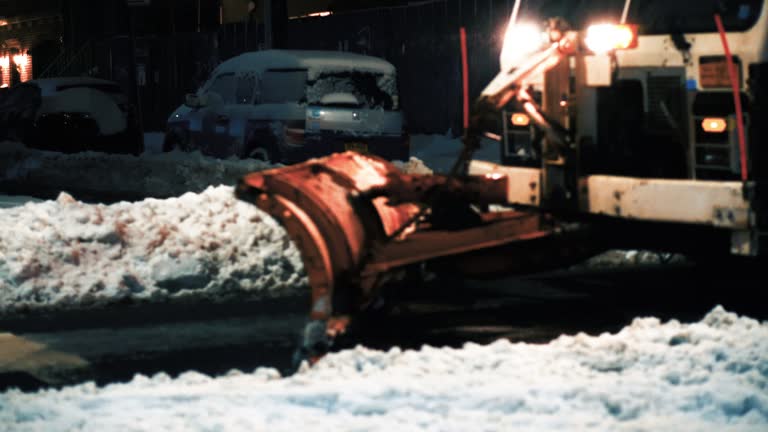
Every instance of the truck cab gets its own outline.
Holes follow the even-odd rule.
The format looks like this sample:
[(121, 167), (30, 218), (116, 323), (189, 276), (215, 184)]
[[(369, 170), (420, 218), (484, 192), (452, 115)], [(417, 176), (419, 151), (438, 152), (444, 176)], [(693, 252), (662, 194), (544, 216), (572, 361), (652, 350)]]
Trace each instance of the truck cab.
[[(553, 202), (551, 193), (564, 190), (571, 199), (571, 207), (623, 219), (703, 224), (737, 229), (747, 241), (732, 241), (732, 253), (756, 254), (768, 225), (764, 192), (768, 183), (768, 152), (762, 149), (766, 136), (767, 77), (768, 59), (768, 6), (764, 0), (699, 1), (691, 0), (648, 0), (622, 1), (584, 0), (578, 1), (523, 2), (516, 22), (510, 25), (500, 63), (512, 71), (547, 42), (531, 36), (534, 27), (543, 35), (547, 17), (567, 17), (566, 30), (578, 33), (577, 46), (567, 58), (548, 71), (529, 78), (526, 84), (548, 118), (563, 126), (570, 134), (573, 150), (565, 159), (567, 168), (555, 168), (554, 159), (544, 157), (546, 136), (516, 100), (505, 105), (502, 159), (507, 166), (543, 167), (543, 181), (551, 174), (550, 188), (543, 190), (541, 200)], [(700, 202), (726, 189), (744, 201), (740, 204), (711, 202), (701, 207)], [(654, 190), (643, 192), (643, 199), (629, 191), (652, 180)], [(624, 46), (613, 46), (624, 36), (611, 30), (622, 27), (629, 38)], [(610, 185), (595, 183), (611, 176)], [(687, 202), (688, 208), (671, 209)], [(589, 201), (599, 195), (601, 202)]]

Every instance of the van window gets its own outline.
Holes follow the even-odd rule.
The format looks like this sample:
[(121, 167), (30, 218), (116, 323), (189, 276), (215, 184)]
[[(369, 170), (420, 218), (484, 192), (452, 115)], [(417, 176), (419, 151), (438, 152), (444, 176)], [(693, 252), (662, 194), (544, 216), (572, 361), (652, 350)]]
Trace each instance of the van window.
[(334, 72), (320, 74), (317, 80), (309, 82), (307, 89), (307, 99), (310, 104), (319, 104), (323, 96), (334, 93), (349, 93), (354, 95), (366, 108), (392, 110), (394, 105), (392, 95), (383, 89), (381, 83), (387, 84), (390, 80), (382, 80), (380, 75), (371, 73), (354, 71), (356, 72)]
[(225, 104), (230, 104), (234, 103), (235, 77), (233, 73), (227, 73), (225, 74), (221, 74), (216, 76), (211, 83), (206, 92), (209, 93), (216, 93), (221, 96)]
[(241, 75), (237, 77), (237, 86), (235, 94), (236, 104), (249, 104), (252, 102), (255, 86), (256, 88), (256, 78), (254, 74), (249, 74), (247, 75)]
[(277, 103), (304, 102), (305, 90), (307, 79), (307, 70), (294, 70), (267, 70), (263, 75), (261, 86), (261, 99), (260, 103)]

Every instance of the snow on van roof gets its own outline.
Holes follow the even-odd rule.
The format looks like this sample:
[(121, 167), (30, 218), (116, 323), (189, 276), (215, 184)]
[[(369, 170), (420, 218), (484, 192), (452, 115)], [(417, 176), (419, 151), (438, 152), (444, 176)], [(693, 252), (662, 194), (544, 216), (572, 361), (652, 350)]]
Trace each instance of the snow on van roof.
[(390, 75), (395, 73), (395, 69), (392, 64), (380, 58), (347, 52), (329, 51), (274, 50), (265, 50), (245, 53), (225, 61), (217, 67), (217, 72), (237, 72), (244, 69), (254, 70), (260, 72), (268, 69), (297, 68), (306, 68), (317, 72), (325, 70), (350, 69)]

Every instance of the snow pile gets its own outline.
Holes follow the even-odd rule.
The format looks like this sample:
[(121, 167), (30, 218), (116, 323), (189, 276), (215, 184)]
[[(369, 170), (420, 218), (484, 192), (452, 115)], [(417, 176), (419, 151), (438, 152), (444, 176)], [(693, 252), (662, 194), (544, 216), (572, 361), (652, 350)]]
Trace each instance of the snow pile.
[(180, 197), (163, 200), (150, 199), (135, 203), (123, 202), (107, 206), (83, 204), (62, 193), (56, 201), (33, 203), (0, 211), (0, 314), (27, 310), (89, 307), (128, 300), (158, 300), (188, 296), (221, 299), (229, 295), (280, 296), (293, 294), (307, 286), (299, 253), (276, 221), (252, 205), (235, 199), (232, 186), (209, 187), (201, 194), (186, 193)]
[(635, 266), (648, 266), (672, 264), (680, 264), (689, 262), (685, 256), (680, 254), (667, 253), (643, 250), (611, 250), (589, 259), (583, 263), (573, 267), (574, 269), (587, 268), (611, 268)]
[(407, 174), (422, 174), (427, 175), (435, 173), (426, 165), (425, 165), (423, 161), (415, 157), (411, 157), (407, 162), (399, 161), (393, 161), (393, 165), (400, 170)]
[(64, 190), (76, 195), (141, 198), (148, 197), (160, 198), (177, 196), (187, 192), (200, 192), (212, 185), (234, 185), (238, 179), (248, 173), (274, 167), (264, 162), (251, 159), (241, 160), (232, 158), (224, 160), (204, 156), (199, 152), (188, 153), (176, 152), (155, 154), (145, 153), (139, 156), (86, 152), (74, 154), (66, 154), (30, 149), (19, 143), (4, 142), (0, 146), (0, 183), (6, 189), (38, 193), (42, 190)]
[(0, 395), (0, 422), (14, 430), (159, 430), (202, 431), (305, 430), (308, 424), (320, 431), (375, 430), (507, 431), (512, 430), (605, 430), (766, 431), (768, 420), (768, 324), (735, 315), (717, 307), (698, 324), (662, 323), (656, 318), (638, 319), (617, 334), (563, 336), (546, 345), (513, 344), (504, 340), (485, 346), (467, 344), (461, 349), (425, 347), (418, 351), (381, 352), (358, 348), (327, 356), (314, 367), (282, 380), (275, 370), (262, 368), (246, 375), (235, 371), (216, 379), (190, 371), (174, 379), (163, 373), (150, 378), (138, 375), (129, 383), (109, 385), (100, 389), (91, 383), (28, 394), (13, 390)]

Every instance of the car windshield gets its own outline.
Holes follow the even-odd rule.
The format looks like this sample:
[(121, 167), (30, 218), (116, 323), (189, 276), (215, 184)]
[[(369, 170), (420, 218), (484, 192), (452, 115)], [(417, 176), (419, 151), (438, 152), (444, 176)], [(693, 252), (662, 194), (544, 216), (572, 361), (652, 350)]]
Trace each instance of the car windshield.
[[(699, 33), (717, 31), (713, 15), (717, 4), (720, 8), (720, 13), (727, 31), (746, 31), (756, 24), (761, 12), (763, 0), (633, 0), (628, 14), (627, 22), (639, 25), (640, 34)], [(619, 22), (626, 1), (622, 0), (545, 0), (524, 2), (521, 11), (520, 18), (537, 20), (554, 16), (564, 17), (574, 28), (583, 29), (591, 23), (602, 21)]]
[(324, 96), (335, 94), (352, 94), (363, 107), (371, 109), (380, 109), (389, 110), (393, 109), (393, 86), (388, 85), (392, 82), (379, 74), (354, 71), (348, 72), (337, 72), (320, 74), (316, 80), (308, 81), (306, 93), (307, 103), (314, 105), (320, 105)]

